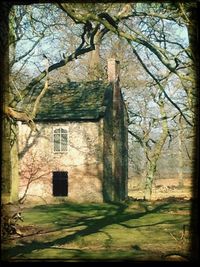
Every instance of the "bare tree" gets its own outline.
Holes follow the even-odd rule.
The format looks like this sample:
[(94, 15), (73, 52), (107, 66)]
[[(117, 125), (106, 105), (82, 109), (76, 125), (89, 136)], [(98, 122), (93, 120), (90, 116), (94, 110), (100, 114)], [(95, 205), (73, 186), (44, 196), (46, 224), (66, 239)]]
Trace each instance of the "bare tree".
[[(32, 149), (29, 153), (24, 156), (20, 162), (21, 168), (20, 167), (21, 184), (20, 182), (23, 192), (19, 200), (19, 203), (22, 204), (24, 203), (29, 195), (33, 196), (37, 196), (36, 192), (35, 195), (29, 193), (29, 190), (32, 184), (34, 184), (38, 182), (45, 184), (48, 192), (48, 186), (49, 182), (48, 177), (52, 172), (52, 169), (56, 169), (60, 164), (58, 164), (57, 160), (46, 155), (41, 155), (37, 152), (33, 150)], [(43, 198), (40, 196), (43, 200), (45, 203), (45, 197)], [(42, 163), (45, 162), (45, 165)]]

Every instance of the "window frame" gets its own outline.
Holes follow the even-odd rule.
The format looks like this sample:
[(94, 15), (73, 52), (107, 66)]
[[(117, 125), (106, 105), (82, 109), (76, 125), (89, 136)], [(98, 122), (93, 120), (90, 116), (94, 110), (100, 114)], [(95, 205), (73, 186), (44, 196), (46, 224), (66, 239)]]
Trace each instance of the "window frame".
[[(69, 131), (67, 127), (63, 126), (55, 126), (54, 128), (53, 126), (52, 137), (52, 141), (53, 145), (52, 150), (53, 148), (53, 153), (58, 154), (63, 154), (68, 152), (69, 135)], [(59, 135), (59, 142), (56, 143), (59, 143), (60, 150), (55, 150), (55, 135)], [(62, 148), (62, 135), (66, 135), (66, 148), (64, 151)], [(64, 133), (60, 132), (63, 130), (67, 131)], [(54, 132), (57, 130), (59, 130), (59, 132), (57, 133)]]

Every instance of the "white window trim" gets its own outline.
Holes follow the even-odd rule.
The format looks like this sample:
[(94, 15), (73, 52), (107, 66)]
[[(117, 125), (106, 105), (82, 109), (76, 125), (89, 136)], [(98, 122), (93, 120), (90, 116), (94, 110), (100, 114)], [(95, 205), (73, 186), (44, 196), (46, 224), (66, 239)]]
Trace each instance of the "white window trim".
[[(68, 152), (69, 140), (69, 128), (67, 126), (61, 125), (56, 125), (58, 126), (53, 126), (52, 133), (52, 150), (54, 154), (66, 154)], [(54, 148), (54, 131), (58, 129), (63, 129), (67, 131), (67, 147), (66, 151), (55, 151)]]

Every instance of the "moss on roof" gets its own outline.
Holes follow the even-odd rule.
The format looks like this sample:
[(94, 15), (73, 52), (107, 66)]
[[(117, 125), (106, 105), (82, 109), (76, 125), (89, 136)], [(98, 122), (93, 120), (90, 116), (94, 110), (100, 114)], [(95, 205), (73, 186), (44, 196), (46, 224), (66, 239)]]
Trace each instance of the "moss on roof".
[(68, 120), (91, 119), (97, 119), (103, 116), (105, 112), (106, 106), (109, 105), (112, 98), (112, 87), (108, 83), (104, 83), (99, 81), (94, 81), (90, 82), (84, 82), (80, 83), (76, 82), (71, 82), (64, 84), (55, 84), (49, 87), (48, 90), (42, 99), (37, 113), (36, 120)]

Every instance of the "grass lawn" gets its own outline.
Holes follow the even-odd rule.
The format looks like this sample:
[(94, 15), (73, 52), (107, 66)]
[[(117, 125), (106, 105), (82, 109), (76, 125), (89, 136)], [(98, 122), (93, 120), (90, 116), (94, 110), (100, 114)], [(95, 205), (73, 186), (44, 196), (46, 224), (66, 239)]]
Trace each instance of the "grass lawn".
[[(2, 259), (8, 261), (24, 261), (36, 259), (40, 260), (85, 261), (101, 260), (112, 261), (130, 260), (132, 261), (167, 260), (171, 257), (177, 257), (177, 260), (185, 260), (189, 255), (190, 241), (189, 243), (190, 236), (188, 227), (190, 223), (190, 213), (191, 207), (189, 201), (183, 201), (174, 200), (156, 201), (153, 203), (141, 201), (131, 201), (127, 203), (119, 204), (78, 204), (66, 202), (61, 204), (41, 205), (29, 208), (24, 208), (23, 213), (24, 222), (20, 223), (20, 229), (24, 236), (12, 236), (7, 240), (3, 242), (2, 249)], [(183, 234), (184, 224), (186, 229)]]

